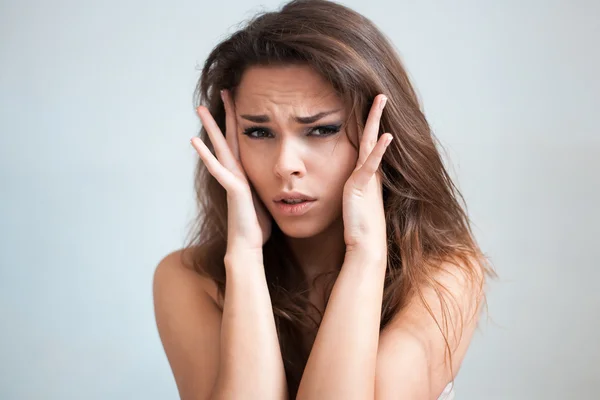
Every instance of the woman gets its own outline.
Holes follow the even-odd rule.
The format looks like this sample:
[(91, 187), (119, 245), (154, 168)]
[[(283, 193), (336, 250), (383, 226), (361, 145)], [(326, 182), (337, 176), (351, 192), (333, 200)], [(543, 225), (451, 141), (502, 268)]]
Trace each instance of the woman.
[(204, 127), (192, 143), (200, 157), (195, 182), (201, 213), (188, 245), (161, 260), (154, 277), (155, 310), (159, 332), (182, 399), (422, 399), (453, 398), (451, 388), (477, 324), (481, 304), (485, 304), (484, 279), (494, 273), (471, 233), (468, 216), (457, 200), (462, 197), (446, 172), (430, 129), (398, 55), (383, 34), (365, 17), (337, 3), (319, 0), (302, 0), (289, 2), (280, 11), (261, 14), (214, 48), (205, 63), (197, 89), (197, 112)]

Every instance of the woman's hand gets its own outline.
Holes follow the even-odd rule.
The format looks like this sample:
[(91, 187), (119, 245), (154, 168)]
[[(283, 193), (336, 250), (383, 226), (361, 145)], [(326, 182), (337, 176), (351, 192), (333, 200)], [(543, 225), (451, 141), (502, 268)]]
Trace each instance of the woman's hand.
[(391, 134), (387, 133), (378, 138), (380, 120), (387, 98), (380, 94), (375, 100), (369, 114), (360, 142), (359, 154), (356, 168), (345, 184), (343, 192), (343, 212), (344, 234), (347, 254), (357, 251), (365, 252), (381, 261), (385, 261), (387, 257), (387, 242), (386, 225), (383, 204), (381, 178), (378, 169), (382, 158), (389, 143), (393, 138)]
[(226, 133), (225, 138), (206, 106), (197, 107), (197, 112), (215, 150), (217, 159), (199, 138), (195, 137), (190, 141), (207, 167), (212, 176), (226, 189), (228, 206), (227, 249), (228, 254), (239, 251), (243, 253), (247, 251), (256, 252), (262, 257), (262, 246), (268, 240), (272, 228), (270, 215), (250, 185), (240, 161), (234, 105), (228, 91), (222, 90), (222, 99), (224, 103), (226, 116)]

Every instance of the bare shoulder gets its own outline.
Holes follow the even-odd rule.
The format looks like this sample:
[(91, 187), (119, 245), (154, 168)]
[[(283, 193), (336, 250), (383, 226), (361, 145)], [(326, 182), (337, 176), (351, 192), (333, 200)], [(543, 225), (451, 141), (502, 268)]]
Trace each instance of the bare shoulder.
[(178, 250), (167, 255), (159, 262), (154, 273), (153, 286), (154, 309), (158, 332), (177, 385), (181, 399), (208, 398), (216, 380), (219, 361), (221, 312), (216, 302), (217, 286), (210, 279), (202, 276), (191, 268), (190, 263), (185, 260), (183, 250)]
[[(198, 289), (201, 289), (218, 305), (217, 296), (218, 291), (215, 282), (208, 278), (201, 275), (193, 269), (189, 254), (189, 252), (185, 252), (181, 249), (167, 254), (159, 263), (155, 270), (153, 283), (155, 288), (157, 284), (166, 284), (169, 282), (176, 281), (178, 285), (182, 284), (186, 285), (190, 284)], [(188, 282), (185, 283), (180, 281)]]

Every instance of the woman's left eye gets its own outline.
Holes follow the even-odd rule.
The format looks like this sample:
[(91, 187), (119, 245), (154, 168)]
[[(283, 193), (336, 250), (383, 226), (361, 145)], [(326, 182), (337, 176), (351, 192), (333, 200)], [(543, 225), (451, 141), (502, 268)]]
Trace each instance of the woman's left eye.
[[(332, 125), (328, 126), (322, 126), (316, 127), (312, 130), (311, 135), (314, 136), (320, 137), (329, 136), (339, 132), (341, 125)], [(320, 131), (321, 133), (315, 135), (312, 133)]]

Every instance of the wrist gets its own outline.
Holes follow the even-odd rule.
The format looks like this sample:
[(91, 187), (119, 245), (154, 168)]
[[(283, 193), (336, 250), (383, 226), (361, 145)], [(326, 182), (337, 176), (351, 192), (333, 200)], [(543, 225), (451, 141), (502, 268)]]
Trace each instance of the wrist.
[(225, 255), (224, 260), (224, 264), (226, 268), (231, 268), (236, 266), (234, 265), (244, 264), (242, 265), (257, 264), (263, 266), (263, 258), (262, 249), (250, 249), (235, 247), (230, 249), (228, 248)]
[(355, 261), (359, 263), (367, 263), (371, 265), (382, 265), (384, 268), (387, 264), (387, 246), (380, 247), (374, 246), (363, 245), (359, 246), (346, 247), (345, 257), (345, 261), (350, 260)]

